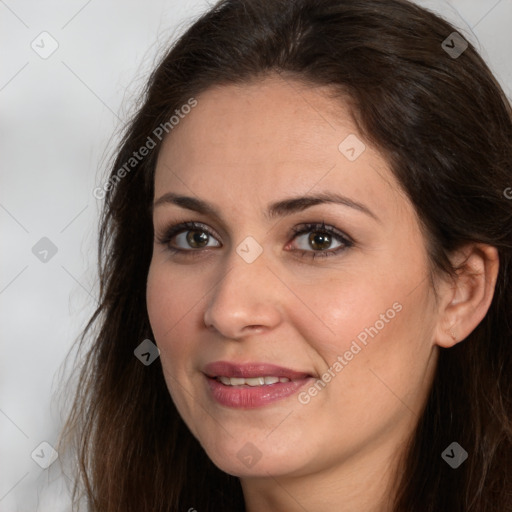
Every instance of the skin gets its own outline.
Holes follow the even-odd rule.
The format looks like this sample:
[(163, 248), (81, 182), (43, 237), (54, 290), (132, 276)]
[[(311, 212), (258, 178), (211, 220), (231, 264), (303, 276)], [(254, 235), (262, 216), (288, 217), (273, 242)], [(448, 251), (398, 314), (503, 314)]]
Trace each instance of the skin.
[[(272, 76), (253, 83), (212, 88), (197, 97), (198, 104), (170, 134), (160, 152), (155, 175), (155, 201), (168, 192), (199, 198), (217, 207), (222, 218), (193, 211), (167, 202), (154, 207), (155, 244), (147, 282), (148, 312), (170, 394), (188, 427), (220, 470), (240, 477), (248, 511), (389, 511), (394, 469), (425, 404), (434, 374), (440, 345), (448, 348), (466, 337), (484, 317), (491, 302), (499, 264), (495, 248), (472, 244), (452, 256), (455, 263), (465, 263), (456, 282), (434, 276), (437, 298), (432, 285), (424, 239), (414, 208), (402, 192), (383, 156), (360, 136), (343, 101), (328, 95), (330, 90)], [(297, 395), (251, 411), (220, 406), (210, 398), (201, 369), (212, 361), (268, 362), (322, 377), (364, 329), (374, 325), (397, 302), (402, 309), (345, 365), (307, 404), (300, 403)], [(327, 202), (272, 220), (265, 216), (267, 205), (277, 200), (333, 190), (365, 205), (377, 218), (346, 206)], [(296, 237), (290, 229), (302, 223), (323, 223), (336, 228), (352, 239), (355, 244), (332, 256), (312, 259), (313, 248), (307, 233)], [(185, 221), (201, 222), (213, 231), (206, 248), (193, 248), (182, 234), (163, 244), (158, 241), (170, 225)], [(337, 147), (351, 133), (367, 145), (359, 157), (351, 162)], [(248, 264), (235, 250), (250, 235), (264, 250), (256, 260)], [(243, 464), (236, 453), (250, 441), (262, 456), (251, 468)], [(341, 246), (334, 236), (323, 252)], [(192, 251), (173, 255), (168, 245)]]

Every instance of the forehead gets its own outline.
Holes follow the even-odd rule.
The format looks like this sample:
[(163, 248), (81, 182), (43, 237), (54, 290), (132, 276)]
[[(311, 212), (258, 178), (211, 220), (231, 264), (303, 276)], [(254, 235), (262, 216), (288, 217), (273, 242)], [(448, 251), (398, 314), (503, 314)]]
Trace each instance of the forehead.
[(305, 194), (311, 192), (335, 191), (378, 206), (379, 211), (396, 208), (400, 201), (407, 202), (382, 155), (359, 135), (346, 104), (341, 99), (332, 97), (332, 88), (307, 86), (278, 76), (242, 85), (219, 86), (208, 90), (197, 97), (197, 105), (167, 137), (159, 154), (155, 177), (155, 197), (170, 191), (205, 197), (215, 196), (222, 202), (238, 200), (238, 205), (250, 205), (257, 207), (285, 196)]

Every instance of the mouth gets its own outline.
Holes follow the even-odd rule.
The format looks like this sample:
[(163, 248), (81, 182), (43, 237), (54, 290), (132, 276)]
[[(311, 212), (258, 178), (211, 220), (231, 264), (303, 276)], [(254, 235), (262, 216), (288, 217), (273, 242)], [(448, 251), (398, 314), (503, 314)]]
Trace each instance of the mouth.
[(205, 365), (203, 372), (206, 378), (210, 395), (216, 402), (226, 407), (250, 409), (267, 405), (290, 396), (315, 377), (312, 374), (270, 364), (262, 363), (236, 364), (222, 361)]
[[(309, 377), (314, 377), (310, 373), (291, 369), (272, 364), (256, 362), (257, 363), (233, 363), (225, 361), (219, 361), (207, 364), (204, 368), (203, 373), (211, 378), (246, 379), (246, 380), (268, 378), (288, 379), (290, 381), (297, 380)], [(263, 385), (258, 382), (254, 382), (254, 384), (248, 383), (250, 385)]]

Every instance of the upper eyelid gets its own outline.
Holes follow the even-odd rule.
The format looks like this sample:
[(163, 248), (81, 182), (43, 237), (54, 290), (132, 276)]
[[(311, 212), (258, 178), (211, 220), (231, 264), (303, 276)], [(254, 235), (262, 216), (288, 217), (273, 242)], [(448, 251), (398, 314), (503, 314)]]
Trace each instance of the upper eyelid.
[(219, 230), (215, 229), (210, 225), (205, 222), (199, 221), (186, 220), (182, 221), (178, 221), (174, 222), (164, 223), (161, 228), (157, 228), (154, 225), (154, 232), (156, 237), (157, 232), (161, 233), (161, 236), (164, 236), (172, 230), (177, 229), (173, 235), (174, 236), (187, 231), (194, 229), (201, 228), (215, 236), (219, 238), (223, 237), (222, 231), (225, 230), (220, 230), (221, 234), (219, 234)]
[(155, 238), (160, 240), (165, 239), (170, 236), (172, 238), (173, 238), (185, 232), (199, 229), (203, 230), (216, 239), (221, 238), (213, 228), (207, 224), (202, 222), (194, 221), (185, 221), (183, 222), (177, 222), (166, 225), (160, 230), (155, 229), (154, 232)]

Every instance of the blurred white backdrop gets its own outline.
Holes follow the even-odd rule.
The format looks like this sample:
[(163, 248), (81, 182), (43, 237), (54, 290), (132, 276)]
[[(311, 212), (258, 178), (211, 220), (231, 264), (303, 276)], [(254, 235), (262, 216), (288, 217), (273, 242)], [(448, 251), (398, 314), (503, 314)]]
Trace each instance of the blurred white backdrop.
[[(63, 420), (58, 393), (62, 393), (59, 371), (67, 354), (94, 308), (96, 294), (96, 229), (100, 202), (91, 191), (101, 184), (118, 135), (156, 59), (167, 41), (175, 38), (200, 13), (213, 3), (205, 0), (154, 0), (150, 2), (131, 0), (70, 0), (66, 1), (0, 0), (0, 152), (2, 163), (0, 171), (0, 320), (1, 324), (0, 393), (0, 512), (57, 512), (70, 510), (69, 498), (57, 462), (44, 469), (52, 460), (51, 445), (55, 445)], [(442, 14), (456, 25), (460, 32), (476, 45), (506, 91), (512, 98), (512, 0), (418, 0), (418, 3)]]

